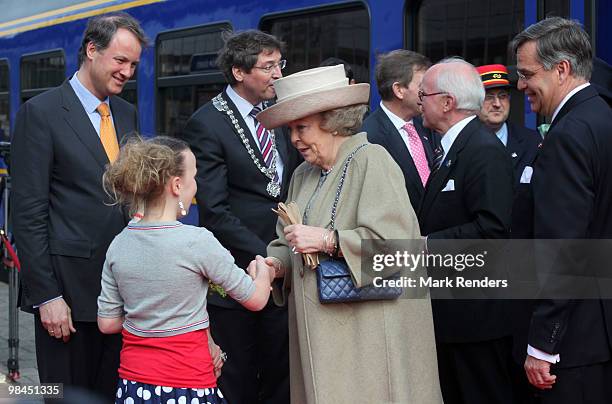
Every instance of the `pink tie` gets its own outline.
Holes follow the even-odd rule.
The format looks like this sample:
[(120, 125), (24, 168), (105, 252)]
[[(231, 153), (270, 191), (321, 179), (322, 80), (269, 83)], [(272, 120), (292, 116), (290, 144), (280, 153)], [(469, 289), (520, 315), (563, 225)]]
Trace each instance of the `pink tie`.
[(408, 122), (403, 127), (407, 133), (410, 147), (410, 152), (424, 187), (426, 183), (430, 174), (430, 170), (428, 162), (421, 139), (416, 130), (412, 122)]

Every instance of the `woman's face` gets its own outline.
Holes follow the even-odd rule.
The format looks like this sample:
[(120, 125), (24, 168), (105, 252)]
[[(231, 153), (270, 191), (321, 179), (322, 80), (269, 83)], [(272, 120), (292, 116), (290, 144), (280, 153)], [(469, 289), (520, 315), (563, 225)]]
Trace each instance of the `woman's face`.
[(197, 190), (197, 185), (195, 179), (197, 170), (196, 167), (196, 160), (194, 155), (189, 149), (182, 152), (184, 159), (184, 172), (180, 179), (181, 183), (180, 194), (180, 201), (182, 201), (186, 211), (189, 211), (189, 208)]
[(323, 168), (326, 163), (333, 160), (332, 156), (333, 150), (333, 138), (331, 133), (321, 129), (320, 124), (322, 120), (321, 114), (314, 114), (291, 122), (288, 124), (290, 131), (292, 144), (301, 154), (305, 160), (309, 163)]

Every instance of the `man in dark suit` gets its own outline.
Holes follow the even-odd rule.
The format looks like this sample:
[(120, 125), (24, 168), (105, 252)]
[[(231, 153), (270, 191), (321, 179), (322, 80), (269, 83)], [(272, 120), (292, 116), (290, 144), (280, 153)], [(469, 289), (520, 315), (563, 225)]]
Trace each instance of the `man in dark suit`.
[(88, 23), (79, 52), (79, 70), (64, 84), (27, 101), (18, 112), (12, 146), (13, 191), (12, 196), (13, 228), (22, 264), (20, 305), (24, 310), (34, 312), (38, 369), (41, 382), (75, 385), (103, 393), (107, 398), (114, 397), (121, 344), (120, 335), (109, 336), (101, 334), (96, 326), (97, 298), (100, 292), (101, 273), (106, 251), (111, 241), (126, 226), (126, 218), (119, 206), (111, 206), (102, 186), (102, 176), (106, 165), (117, 157), (119, 144), (125, 135), (137, 129), (137, 116), (135, 107), (117, 96), (134, 72), (147, 39), (136, 20), (124, 13), (93, 17)]
[[(551, 118), (551, 124), (535, 163), (532, 182), (534, 197), (534, 235), (536, 239), (608, 239), (612, 237), (612, 195), (610, 163), (612, 156), (612, 110), (589, 83), (593, 57), (589, 36), (577, 22), (552, 16), (531, 26), (513, 38), (512, 49), (517, 54), (518, 89), (526, 92), (532, 111)], [(548, 295), (537, 303), (531, 321), (525, 369), (530, 382), (542, 391), (542, 403), (609, 403), (612, 393), (612, 302), (597, 297), (605, 289), (606, 279), (597, 278), (597, 271), (606, 271), (609, 278), (609, 266), (594, 265), (584, 253), (564, 248), (555, 251), (544, 260), (536, 255), (537, 271), (548, 278), (540, 287)], [(566, 299), (575, 287), (563, 283), (568, 275), (576, 275), (576, 279), (593, 277), (597, 285), (590, 300)], [(548, 293), (553, 286), (565, 295), (557, 297)], [(600, 247), (595, 240), (588, 245)], [(558, 280), (553, 274), (564, 274)]]
[(426, 182), (429, 176), (434, 158), (435, 137), (430, 130), (423, 127), (418, 102), (418, 89), (424, 73), (431, 64), (429, 60), (424, 56), (408, 50), (397, 50), (378, 56), (376, 68), (376, 77), (378, 90), (382, 100), (378, 109), (369, 115), (363, 123), (362, 130), (367, 132), (369, 142), (383, 145), (400, 167), (404, 175), (406, 188), (413, 208), (417, 211), (424, 192)]
[[(479, 118), (496, 136), (504, 145), (513, 165), (514, 173), (514, 195), (512, 211), (511, 239), (531, 239), (533, 235), (533, 200), (531, 182), (531, 176), (533, 172), (533, 164), (542, 138), (538, 132), (508, 121), (510, 110), (510, 83), (506, 66), (498, 64), (477, 67), (485, 89), (485, 97)], [(524, 373), (523, 366), (526, 354), (525, 348), (529, 323), (533, 308), (533, 299), (513, 299), (505, 302), (507, 309), (508, 321), (513, 325), (512, 330), (513, 337), (512, 350), (516, 365), (512, 367), (516, 393), (521, 397), (521, 403), (533, 402), (533, 394)], [(524, 270), (517, 279), (528, 282), (534, 280), (535, 274), (526, 271), (534, 267), (533, 256), (523, 241), (509, 246), (507, 263), (509, 271), (516, 271), (517, 265)]]
[[(299, 162), (297, 152), (291, 145), (288, 136), (281, 131), (267, 131), (254, 117), (276, 95), (272, 83), (282, 76), (281, 70), (286, 64), (281, 58), (282, 43), (272, 36), (259, 31), (251, 30), (236, 34), (229, 38), (218, 56), (217, 63), (229, 84), (224, 91), (193, 114), (182, 134), (196, 156), (198, 171), (196, 179), (198, 184), (197, 199), (201, 225), (209, 229), (232, 254), (239, 266), (246, 268), (255, 255), (265, 255), (267, 245), (275, 236), (276, 214), (271, 210), (285, 199), (292, 172)], [(262, 312), (250, 312), (229, 298), (215, 294), (210, 297), (208, 308), (211, 319), (211, 329), (214, 339), (229, 356), (220, 379), (221, 388), (231, 404), (276, 403), (289, 403), (288, 326), (286, 307), (276, 307), (271, 300)]]
[[(482, 239), (507, 237), (510, 229), (512, 198), (512, 165), (504, 147), (477, 117), (485, 95), (479, 74), (471, 64), (459, 59), (447, 59), (431, 67), (424, 76), (419, 93), (423, 114), (424, 125), (442, 135), (441, 143), (444, 153), (441, 165), (434, 170), (428, 182), (418, 215), (422, 234), (427, 237), (427, 247), (430, 253), (443, 252), (438, 250), (449, 243), (438, 241), (444, 239)], [(510, 330), (503, 315), (503, 302), (491, 300), (432, 300), (432, 306), (436, 336), (440, 381), (445, 404), (516, 403), (508, 373), (511, 351)]]
[(532, 238), (532, 219), (531, 188), (530, 181), (533, 170), (533, 165), (542, 137), (535, 131), (508, 121), (510, 110), (510, 84), (507, 70), (504, 65), (495, 64), (477, 67), (485, 89), (485, 98), (479, 116), (480, 120), (490, 129), (494, 132), (497, 137), (504, 145), (512, 161), (514, 172), (515, 200), (513, 210), (511, 232), (513, 238)]

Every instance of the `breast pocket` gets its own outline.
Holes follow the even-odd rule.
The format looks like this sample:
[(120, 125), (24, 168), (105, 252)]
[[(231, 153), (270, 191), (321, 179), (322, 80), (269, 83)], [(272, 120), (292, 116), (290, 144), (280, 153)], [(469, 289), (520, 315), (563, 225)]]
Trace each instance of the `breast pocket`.
[(455, 191), (455, 183), (454, 179), (449, 179), (445, 186), (441, 191), (442, 192), (451, 192)]
[(438, 195), (434, 202), (435, 208), (436, 211), (440, 212), (440, 209), (446, 209), (450, 207), (455, 208), (462, 205), (461, 196), (459, 192), (454, 188), (441, 191)]

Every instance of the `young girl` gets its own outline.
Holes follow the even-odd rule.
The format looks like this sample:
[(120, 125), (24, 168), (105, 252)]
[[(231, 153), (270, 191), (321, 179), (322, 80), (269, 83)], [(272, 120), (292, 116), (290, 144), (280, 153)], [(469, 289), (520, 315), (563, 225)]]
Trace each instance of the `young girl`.
[(144, 209), (142, 220), (130, 223), (112, 242), (107, 252), (102, 277), (102, 289), (98, 301), (98, 326), (103, 333), (123, 333), (116, 403), (226, 403), (216, 385), (215, 366), (209, 350), (210, 335), (206, 301), (209, 280), (223, 287), (229, 295), (250, 310), (261, 310), (267, 302), (274, 273), (259, 256), (248, 268), (254, 280), (234, 264), (232, 257), (207, 229), (183, 224), (176, 219), (186, 214), (196, 191), (196, 158), (183, 141), (167, 137), (157, 137), (149, 140), (133, 139), (124, 146), (117, 161), (108, 167), (104, 175), (105, 190), (119, 203)]

